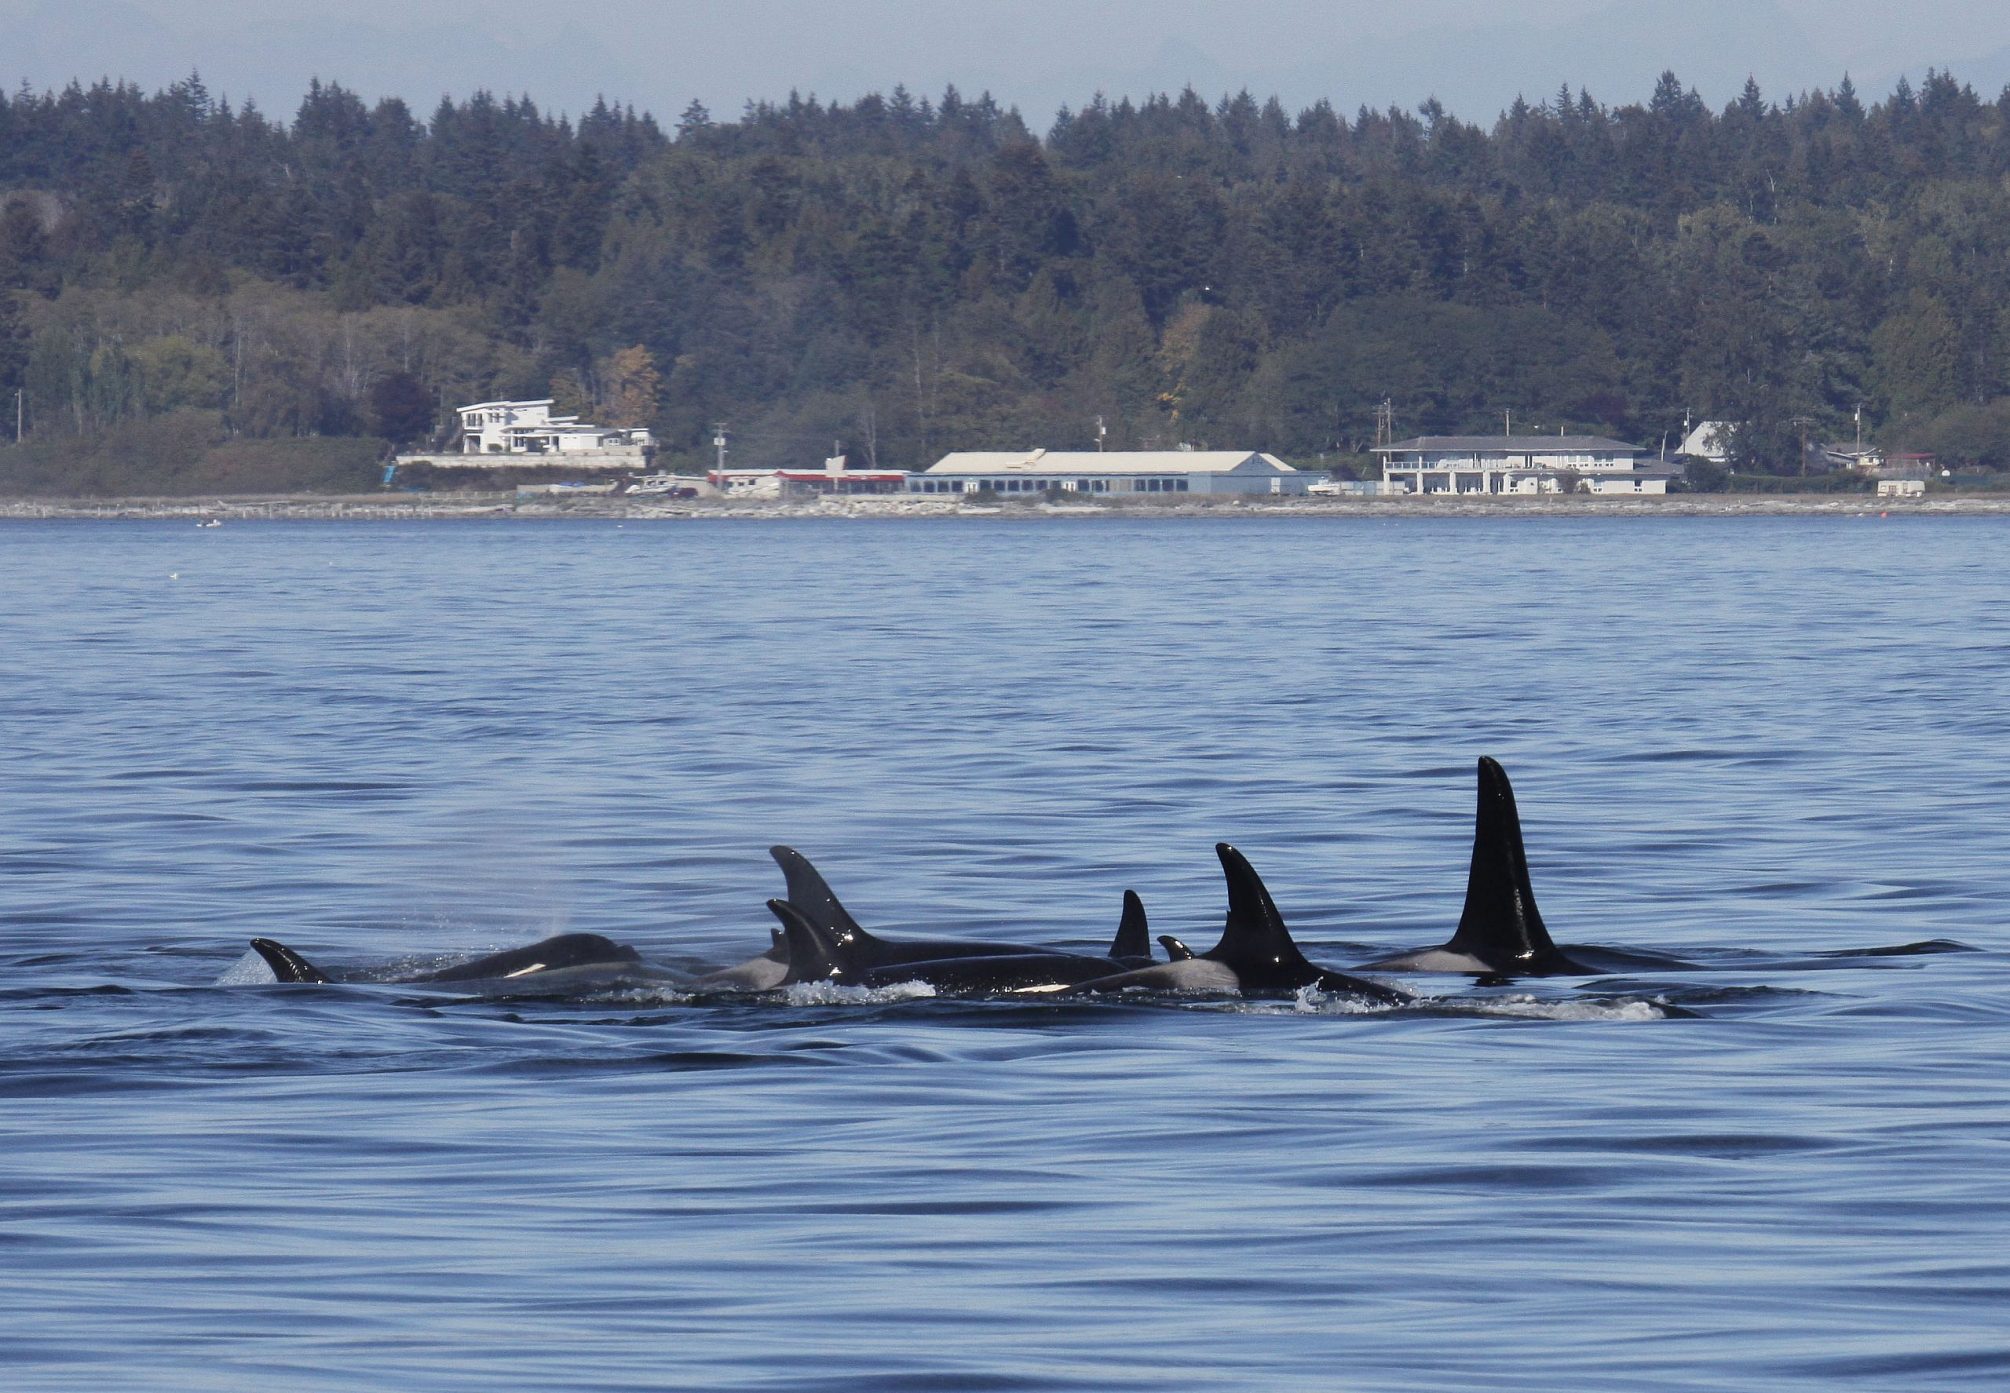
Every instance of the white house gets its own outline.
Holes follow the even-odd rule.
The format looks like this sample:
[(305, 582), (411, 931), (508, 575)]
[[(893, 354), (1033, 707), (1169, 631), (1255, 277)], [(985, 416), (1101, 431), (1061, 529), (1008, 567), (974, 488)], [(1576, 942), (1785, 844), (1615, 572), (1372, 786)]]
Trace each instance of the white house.
[(1384, 477), (1409, 493), (1510, 495), (1559, 493), (1569, 482), (1586, 491), (1601, 494), (1665, 494), (1668, 480), (1682, 472), (1673, 466), (1640, 459), (1642, 450), (1605, 437), (1511, 435), (1503, 436), (1426, 436), (1374, 449), (1383, 459)]
[(459, 408), (462, 431), (461, 453), (475, 455), (540, 455), (586, 453), (632, 453), (639, 456), (654, 443), (649, 430), (604, 427), (582, 422), (575, 416), (551, 416), (552, 398), (532, 401), (500, 401), (480, 403)]
[(1917, 478), (1893, 478), (1877, 480), (1877, 497), (1888, 498), (1923, 497), (1925, 490), (1925, 481)]
[(1677, 451), (1678, 456), (1704, 459), (1717, 464), (1724, 464), (1729, 461), (1734, 423), (1723, 421), (1701, 421), (1687, 431)]
[(438, 453), (397, 455), (393, 469), (425, 464), (440, 468), (531, 468), (559, 466), (582, 469), (644, 469), (655, 445), (648, 429), (605, 427), (582, 422), (575, 416), (551, 416), (552, 399), (525, 401), (492, 401), (458, 408), (461, 430), (460, 448)]
[(1157, 496), (1183, 494), (1295, 495), (1304, 493), (1312, 478), (1269, 454), (1249, 451), (1034, 451), (953, 453), (908, 480), (909, 493), (969, 493), (987, 489), (1001, 495), (1036, 493), (1057, 489), (1088, 496)]

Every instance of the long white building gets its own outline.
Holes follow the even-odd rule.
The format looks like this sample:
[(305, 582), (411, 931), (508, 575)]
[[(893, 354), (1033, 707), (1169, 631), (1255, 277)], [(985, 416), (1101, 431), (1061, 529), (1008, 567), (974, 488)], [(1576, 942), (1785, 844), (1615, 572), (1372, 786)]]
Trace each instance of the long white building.
[(1249, 451), (1036, 451), (952, 453), (909, 480), (909, 493), (972, 493), (987, 489), (1001, 496), (1057, 489), (1088, 496), (1155, 496), (1179, 494), (1295, 495), (1304, 493), (1312, 478), (1271, 455)]
[(1668, 480), (1681, 472), (1676, 467), (1642, 459), (1640, 449), (1605, 437), (1511, 435), (1503, 436), (1424, 436), (1373, 450), (1382, 457), (1384, 477), (1404, 491), (1419, 494), (1535, 494), (1562, 492), (1567, 481), (1594, 494), (1665, 494)]

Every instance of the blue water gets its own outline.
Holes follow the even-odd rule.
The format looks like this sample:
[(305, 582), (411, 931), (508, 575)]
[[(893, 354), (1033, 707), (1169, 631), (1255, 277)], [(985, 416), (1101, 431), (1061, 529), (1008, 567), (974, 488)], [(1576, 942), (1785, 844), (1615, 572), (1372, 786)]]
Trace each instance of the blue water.
[[(2010, 1369), (2010, 521), (1853, 518), (302, 524), (0, 523), (0, 1386), (10, 1389), (2002, 1389)], [(1215, 840), (1248, 853), (1312, 958), (1336, 966), (1444, 939), (1459, 913), (1478, 753), (1514, 774), (1544, 913), (1562, 941), (1661, 950), (1693, 968), (1495, 987), (1416, 976), (1422, 1006), (1381, 1012), (1316, 998), (1235, 1006), (816, 998), (716, 1004), (653, 988), (566, 1000), (453, 1000), (408, 988), (217, 986), (259, 934), (336, 968), (418, 967), (571, 929), (607, 933), (672, 966), (728, 963), (766, 946), (773, 841), (803, 848), (874, 929), (1104, 946), (1131, 885), (1163, 931), (1211, 944), (1223, 904)], [(1934, 940), (1962, 950), (1847, 959), (1816, 955)]]

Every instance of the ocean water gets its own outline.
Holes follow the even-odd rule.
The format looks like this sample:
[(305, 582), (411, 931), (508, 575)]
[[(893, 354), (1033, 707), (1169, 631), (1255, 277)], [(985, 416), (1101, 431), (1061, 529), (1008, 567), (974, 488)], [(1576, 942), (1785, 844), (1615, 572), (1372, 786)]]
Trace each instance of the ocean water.
[[(296, 524), (0, 523), (0, 1388), (228, 1390), (2003, 1389), (2010, 1373), (2010, 520), (1834, 519), (1257, 519)], [(1310, 957), (1336, 967), (1446, 938), (1459, 912), (1478, 754), (1515, 776), (1541, 907), (1559, 939), (1676, 954), (1679, 970), (1495, 985), (1410, 976), (1419, 1005), (1382, 1011), (1315, 997), (1258, 1003), (998, 1002), (823, 991), (720, 1003), (653, 986), (557, 998), (455, 998), (408, 986), (224, 986), (260, 934), (343, 971), (421, 967), (570, 930), (602, 932), (678, 968), (730, 963), (767, 945), (772, 842), (800, 847), (870, 928), (1102, 947), (1132, 886), (1160, 931), (1210, 945), (1223, 909), (1216, 840), (1251, 857)]]

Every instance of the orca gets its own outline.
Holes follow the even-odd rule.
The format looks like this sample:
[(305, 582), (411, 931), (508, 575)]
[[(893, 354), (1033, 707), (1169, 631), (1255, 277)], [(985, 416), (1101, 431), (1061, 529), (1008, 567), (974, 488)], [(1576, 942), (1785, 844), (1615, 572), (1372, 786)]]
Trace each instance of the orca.
[(786, 964), (781, 986), (829, 980), (848, 981), (841, 961), (844, 951), (833, 933), (813, 920), (791, 901), (771, 898), (766, 905), (782, 926)]
[(692, 986), (703, 989), (765, 991), (782, 985), (788, 973), (789, 956), (785, 938), (781, 930), (771, 930), (772, 944), (769, 950), (732, 967), (702, 975), (693, 980)]
[[(495, 984), (535, 977), (548, 986), (562, 974), (567, 977), (660, 975), (643, 967), (637, 951), (596, 934), (572, 933), (549, 938), (528, 946), (487, 955), (430, 972), (387, 980), (403, 984)], [(251, 939), (251, 945), (281, 983), (327, 984), (338, 980), (288, 947), (271, 939)]]
[(784, 874), (786, 885), (785, 902), (793, 906), (807, 922), (829, 935), (859, 969), (968, 957), (1016, 955), (1043, 951), (1027, 944), (950, 939), (910, 940), (886, 940), (866, 932), (847, 911), (812, 864), (793, 848), (777, 845), (769, 850)]
[[(1346, 993), (1393, 1006), (1413, 999), (1410, 994), (1383, 984), (1324, 969), (1303, 958), (1262, 880), (1235, 846), (1220, 842), (1216, 847), (1226, 881), (1228, 904), (1222, 939), (1207, 952), (1078, 984), (1066, 989), (1074, 993), (1105, 993), (1136, 989), (1157, 991), (1235, 994), (1287, 993), (1311, 986), (1327, 992)], [(1175, 939), (1167, 945), (1170, 954), (1187, 951)]]
[(871, 952), (814, 922), (789, 900), (770, 900), (769, 907), (783, 924), (788, 957), (787, 981), (833, 980), (850, 986), (881, 987), (919, 981), (946, 993), (995, 995), (1051, 992), (1150, 963), (1148, 928), (1141, 900), (1127, 889), (1119, 928), (1109, 956), (1034, 949), (902, 962), (877, 961)]
[(1149, 927), (1143, 903), (1134, 890), (1125, 889), (1123, 899), (1123, 909), (1119, 925), (1108, 956), (1112, 959), (1129, 967), (1150, 966), (1154, 960), (1151, 953)]
[[(1602, 971), (1568, 955), (1554, 943), (1537, 906), (1528, 868), (1521, 825), (1512, 788), (1503, 767), (1489, 756), (1478, 759), (1478, 794), (1468, 881), (1461, 917), (1452, 938), (1441, 946), (1383, 957), (1362, 965), (1363, 970), (1457, 973), (1494, 977), (1596, 975)], [(1626, 954), (1633, 963), (1652, 963)]]

